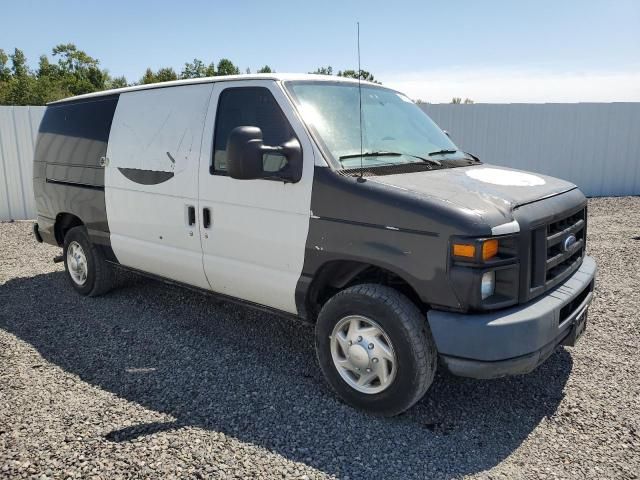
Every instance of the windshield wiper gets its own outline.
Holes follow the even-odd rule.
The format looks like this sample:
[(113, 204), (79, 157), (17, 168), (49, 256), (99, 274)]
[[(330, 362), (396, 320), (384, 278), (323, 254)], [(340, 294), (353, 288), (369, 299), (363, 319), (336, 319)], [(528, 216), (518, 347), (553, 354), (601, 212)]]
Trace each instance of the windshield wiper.
[(358, 153), (343, 155), (339, 157), (340, 162), (344, 159), (363, 157), (390, 156), (407, 156), (418, 159), (424, 162), (435, 164), (441, 167), (441, 164), (438, 160), (419, 156), (411, 154), (405, 153), (386, 151), (375, 151), (371, 152), (363, 152), (362, 154)]
[(457, 150), (447, 149), (441, 149), (443, 150), (434, 151), (427, 154), (430, 156), (441, 155), (448, 154), (452, 154), (457, 152)]

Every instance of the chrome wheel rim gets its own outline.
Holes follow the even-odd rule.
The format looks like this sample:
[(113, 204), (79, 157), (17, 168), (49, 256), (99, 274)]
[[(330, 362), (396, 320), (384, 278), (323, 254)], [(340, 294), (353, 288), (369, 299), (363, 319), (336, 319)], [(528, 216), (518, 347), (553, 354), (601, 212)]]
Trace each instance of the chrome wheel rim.
[(86, 283), (88, 270), (87, 259), (83, 249), (79, 243), (75, 241), (72, 241), (67, 248), (67, 263), (68, 271), (72, 279), (77, 285), (81, 286)]
[(385, 331), (375, 321), (360, 315), (350, 315), (342, 319), (336, 324), (330, 337), (331, 356), (335, 367), (342, 378), (349, 386), (362, 393), (369, 394), (375, 394), (383, 391), (391, 385), (395, 377), (397, 368), (397, 359), (391, 342)]

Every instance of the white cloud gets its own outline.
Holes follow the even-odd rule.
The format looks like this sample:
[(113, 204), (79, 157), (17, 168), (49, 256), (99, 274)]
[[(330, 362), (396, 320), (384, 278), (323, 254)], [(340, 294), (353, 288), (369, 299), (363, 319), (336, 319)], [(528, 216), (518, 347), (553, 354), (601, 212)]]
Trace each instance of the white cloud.
[(445, 70), (383, 74), (378, 75), (384, 85), (401, 91), (414, 99), (420, 99), (433, 103), (449, 103), (453, 97), (470, 98), (477, 103), (511, 103), (580, 102), (613, 102), (640, 101), (640, 68), (629, 71), (595, 72), (553, 72), (540, 70), (511, 68), (475, 69), (452, 68)]

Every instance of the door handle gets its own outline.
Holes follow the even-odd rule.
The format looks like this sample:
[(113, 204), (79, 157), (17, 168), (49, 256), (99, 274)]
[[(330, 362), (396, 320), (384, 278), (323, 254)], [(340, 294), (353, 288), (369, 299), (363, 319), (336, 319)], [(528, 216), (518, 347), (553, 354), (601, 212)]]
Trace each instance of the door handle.
[(203, 227), (205, 228), (209, 228), (211, 223), (211, 216), (210, 209), (208, 208), (203, 208)]
[(196, 214), (195, 207), (193, 206), (188, 206), (188, 225), (191, 226), (195, 225), (196, 221)]

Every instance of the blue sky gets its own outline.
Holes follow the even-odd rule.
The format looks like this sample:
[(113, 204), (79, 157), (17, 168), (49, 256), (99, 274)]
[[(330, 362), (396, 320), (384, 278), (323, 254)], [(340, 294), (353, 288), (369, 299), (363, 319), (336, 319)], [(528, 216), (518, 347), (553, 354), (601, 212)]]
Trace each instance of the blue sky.
[(0, 47), (8, 51), (16, 47), (23, 49), (34, 66), (40, 53), (49, 53), (54, 44), (71, 42), (98, 59), (114, 75), (125, 75), (130, 82), (138, 79), (147, 67), (173, 66), (179, 72), (185, 62), (197, 57), (208, 63), (227, 56), (243, 69), (255, 70), (266, 63), (279, 72), (306, 72), (323, 65), (332, 65), (335, 70), (356, 67), (355, 24), (361, 22), (362, 65), (385, 84), (401, 89), (412, 97), (442, 103), (454, 96), (470, 97), (479, 102), (548, 101), (640, 101), (640, 0), (436, 1), (288, 1), (176, 1), (8, 0), (1, 9)]

